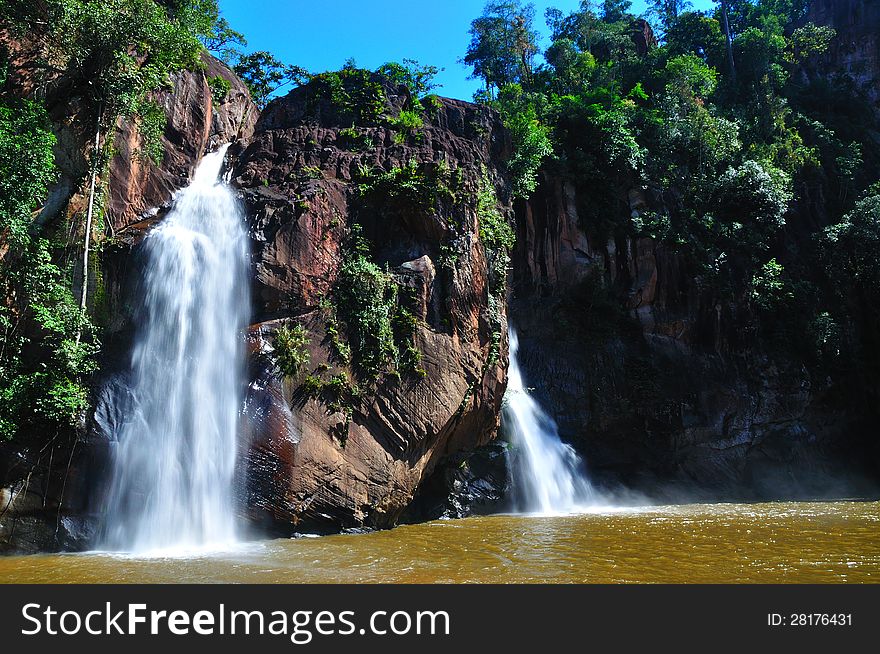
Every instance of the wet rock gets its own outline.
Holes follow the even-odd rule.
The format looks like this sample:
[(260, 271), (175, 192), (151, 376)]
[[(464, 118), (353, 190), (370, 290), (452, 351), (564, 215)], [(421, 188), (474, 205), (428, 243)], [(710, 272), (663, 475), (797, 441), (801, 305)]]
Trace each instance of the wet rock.
[(510, 478), (507, 457), (507, 443), (497, 440), (472, 452), (460, 453), (443, 462), (419, 488), (415, 498), (402, 517), (400, 521), (411, 523), (440, 519), (457, 519), (475, 515), (486, 515), (511, 510)]
[[(493, 333), (488, 321), (487, 260), (479, 239), (474, 192), (485, 169), (503, 197), (507, 191), (500, 162), (509, 145), (497, 117), (483, 107), (445, 99), (425, 116), (425, 126), (415, 135), (394, 139), (394, 130), (384, 122), (357, 122), (309, 85), (271, 103), (263, 113), (252, 137), (236, 143), (231, 150), (233, 182), (240, 190), (249, 218), (253, 246), (255, 316), (265, 344), (278, 321), (301, 324), (308, 330), (310, 362), (295, 379), (284, 379), (271, 365), (271, 344), (263, 354), (252, 353), (252, 381), (282, 390), (295, 418), (295, 438), (279, 447), (261, 430), (252, 440), (267, 444), (258, 449), (259, 478), (273, 481), (251, 485), (251, 502), (262, 516), (253, 519), (278, 531), (322, 532), (395, 525), (421, 484), (444, 459), (488, 442), (495, 436), (504, 384), (504, 349), (496, 362), (489, 359)], [(371, 258), (393, 276), (417, 321), (413, 338), (425, 374), (380, 375), (375, 382), (362, 382), (359, 394), (339, 403), (303, 390), (307, 376), (326, 381), (343, 372), (357, 382), (357, 373), (332, 353), (325, 299), (332, 300), (340, 264), (350, 255), (351, 226), (358, 222), (371, 245)], [(361, 202), (357, 188), (362, 169), (388, 170), (411, 162), (429, 168), (441, 164), (461, 170), (463, 202), (426, 211), (413, 204), (380, 211)], [(413, 104), (406, 89), (376, 78), (382, 85), (386, 113), (393, 116)], [(452, 232), (458, 233), (455, 269), (441, 271), (437, 264)], [(356, 131), (363, 146), (351, 146), (345, 128)]]

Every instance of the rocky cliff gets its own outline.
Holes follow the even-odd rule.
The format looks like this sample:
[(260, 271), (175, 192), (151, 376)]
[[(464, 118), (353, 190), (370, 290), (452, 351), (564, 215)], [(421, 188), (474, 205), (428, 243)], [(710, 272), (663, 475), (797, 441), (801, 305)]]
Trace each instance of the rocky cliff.
[[(715, 289), (705, 287), (683, 257), (651, 238), (598, 240), (588, 237), (578, 211), (577, 186), (546, 175), (537, 195), (519, 208), (511, 320), (519, 331), (529, 384), (559, 422), (560, 433), (583, 453), (596, 480), (610, 488), (622, 486), (659, 498), (758, 498), (859, 492), (860, 460), (871, 444), (864, 414), (844, 409), (827, 384), (812, 377), (801, 362), (775, 354), (762, 343), (746, 306), (720, 298)], [(645, 209), (644, 197), (635, 191), (629, 196), (633, 212)]]
[[(249, 218), (253, 246), (255, 322), (250, 331), (252, 381), (247, 398), (247, 505), (250, 518), (284, 534), (296, 529), (327, 531), (364, 526), (385, 527), (395, 524), (419, 486), (441, 460), (488, 442), (495, 435), (505, 382), (506, 323), (503, 304), (492, 303), (490, 255), (481, 239), (477, 197), (481, 187), (504, 198), (505, 183), (498, 170), (507, 146), (498, 118), (484, 107), (437, 98), (420, 108), (406, 89), (381, 78), (346, 71), (313, 82), (272, 103), (261, 115), (253, 137), (237, 143), (232, 152), (232, 181), (241, 191)], [(278, 329), (304, 329), (305, 364), (291, 375), (278, 367)], [(398, 352), (376, 366), (366, 363), (374, 335), (363, 330), (381, 329), (383, 323), (369, 321), (375, 313), (392, 312), (393, 348)], [(405, 128), (400, 118), (420, 116)], [(359, 105), (347, 104), (346, 97), (358, 97)], [(509, 210), (500, 202), (491, 210)]]
[[(537, 193), (516, 208), (517, 234), (509, 312), (520, 337), (522, 364), (529, 386), (559, 424), (560, 434), (584, 455), (593, 478), (609, 491), (635, 490), (655, 499), (821, 497), (877, 493), (876, 410), (860, 379), (836, 380), (810, 369), (802, 354), (787, 351), (784, 344), (766, 341), (747, 298), (726, 296), (680, 251), (654, 239), (600, 235), (589, 202), (591, 180), (573, 178), (554, 164), (543, 171)], [(850, 76), (876, 104), (880, 74), (876, 25), (878, 2), (814, 0), (806, 19), (838, 31), (828, 53), (804, 66), (806, 77)], [(504, 482), (503, 456), (487, 448), (469, 465), (443, 469), (437, 488), (452, 492), (450, 501), (439, 490), (421, 499), (422, 516), (462, 515), (489, 501), (497, 508)], [(664, 210), (659, 192), (621, 187), (615, 190), (627, 218)], [(798, 232), (799, 219), (793, 215), (786, 237), (793, 242), (812, 237)], [(809, 197), (803, 197), (794, 211), (810, 214)], [(636, 39), (640, 54), (648, 50), (650, 39)]]
[[(137, 123), (119, 123), (106, 179), (109, 192), (100, 276), (91, 298), (102, 314), (104, 361), (93, 414), (79, 433), (45, 434), (27, 443), (0, 444), (0, 546), (32, 551), (87, 546), (94, 521), (96, 490), (103, 481), (106, 445), (125, 416), (121, 406), (108, 400), (124, 390), (123, 370), (131, 342), (130, 285), (138, 279), (138, 244), (146, 229), (159, 220), (206, 150), (232, 140), (227, 172), (246, 209), (252, 250), (254, 319), (248, 330), (248, 379), (240, 442), (240, 494), (244, 517), (262, 533), (329, 532), (500, 508), (506, 493), (505, 452), (495, 438), (505, 385), (507, 312), (519, 332), (528, 385), (558, 422), (561, 435), (584, 454), (595, 480), (607, 489), (635, 489), (658, 499), (749, 498), (860, 493), (859, 470), (876, 477), (876, 407), (867, 411), (791, 357), (779, 357), (756, 335), (754, 318), (745, 304), (721, 298), (678, 253), (652, 238), (601, 238), (591, 231), (583, 200), (589, 180), (573, 180), (546, 168), (535, 196), (513, 208), (503, 166), (511, 147), (495, 113), (473, 104), (437, 98), (416, 101), (406, 88), (364, 71), (348, 70), (325, 75), (271, 103), (259, 117), (242, 83), (220, 62), (205, 56), (205, 70), (178, 72), (170, 89), (155, 96), (168, 118), (161, 164), (144, 157)], [(81, 219), (91, 131), (73, 81), (58, 79), (45, 99), (57, 132), (60, 176), (38, 220)], [(814, 1), (809, 17), (840, 31), (831, 51), (809, 74), (847, 71), (877, 100), (877, 3)], [(40, 44), (4, 40), (20, 95), (37, 93), (28, 66)], [(486, 235), (491, 223), (505, 224), (514, 216), (517, 230), (511, 281), (506, 285), (507, 256)], [(619, 188), (626, 210), (638, 215), (658, 203), (648, 192)], [(649, 26), (638, 22), (633, 31), (641, 53), (654, 45)], [(221, 98), (209, 81), (218, 76), (232, 85)]]
[(829, 50), (818, 63), (818, 73), (825, 75), (834, 75), (842, 73), (852, 77), (874, 103), (876, 108), (880, 109), (880, 36), (877, 29), (880, 24), (880, 4), (874, 0), (811, 0), (807, 20), (819, 25), (827, 25), (833, 27), (838, 33)]
[[(207, 54), (202, 54), (204, 70), (196, 72), (184, 71), (173, 75), (170, 89), (153, 94), (154, 99), (164, 110), (168, 122), (161, 139), (162, 161), (158, 163), (140, 154), (141, 140), (137, 124), (132, 121), (121, 121), (114, 140), (115, 155), (110, 163), (108, 185), (109, 192), (108, 221), (116, 233), (168, 207), (175, 192), (187, 184), (202, 155), (218, 146), (250, 135), (259, 113), (242, 81), (222, 62)], [(231, 88), (221, 94), (213, 92), (209, 81), (220, 77), (230, 83)]]
[[(814, 374), (800, 356), (762, 338), (753, 309), (745, 298), (725, 296), (677, 249), (649, 238), (598, 236), (585, 205), (589, 181), (567, 179), (548, 169), (535, 196), (518, 207), (511, 319), (519, 330), (530, 385), (559, 422), (560, 432), (584, 454), (595, 478), (610, 488), (624, 486), (658, 498), (773, 498), (783, 496), (831, 496), (873, 491), (867, 479), (876, 478), (875, 412), (856, 395), (844, 398), (829, 376)], [(877, 2), (812, 2), (807, 19), (838, 30), (828, 53), (804, 66), (804, 75), (826, 77), (848, 74), (875, 102), (878, 86)], [(632, 216), (663, 210), (659, 192), (621, 188), (618, 193)], [(785, 236), (793, 241), (810, 236), (797, 233), (798, 220)], [(795, 211), (810, 212), (809, 199), (803, 198)]]

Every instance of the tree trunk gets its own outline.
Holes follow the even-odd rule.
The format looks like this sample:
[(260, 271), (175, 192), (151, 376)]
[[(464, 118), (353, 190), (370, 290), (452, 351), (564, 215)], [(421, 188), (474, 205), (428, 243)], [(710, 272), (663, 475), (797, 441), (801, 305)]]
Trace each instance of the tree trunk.
[(728, 2), (723, 0), (722, 0), (721, 7), (722, 19), (726, 42), (726, 46), (729, 68), (729, 73), (732, 80), (735, 80), (736, 74), (734, 58), (732, 48), (732, 42), (730, 32), (728, 14)]
[[(88, 273), (91, 235), (93, 219), (95, 195), (100, 143), (100, 123), (101, 113), (99, 110), (96, 127), (91, 176), (89, 200), (85, 228), (82, 268), (82, 285), (80, 301), (80, 309), (82, 314), (86, 312), (89, 275)], [(77, 331), (76, 343), (80, 342), (82, 331), (80, 326)]]

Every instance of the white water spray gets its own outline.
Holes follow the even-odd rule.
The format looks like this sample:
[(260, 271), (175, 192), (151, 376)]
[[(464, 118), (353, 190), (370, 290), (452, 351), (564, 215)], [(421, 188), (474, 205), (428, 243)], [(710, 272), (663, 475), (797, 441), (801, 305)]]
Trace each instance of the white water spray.
[(509, 331), (510, 361), (507, 390), (503, 412), (505, 424), (513, 450), (511, 458), (511, 473), (519, 510), (530, 513), (551, 514), (570, 513), (585, 509), (599, 500), (598, 496), (587, 478), (584, 463), (571, 446), (561, 441), (554, 421), (541, 408), (525, 388), (518, 360), (519, 343), (515, 332), (511, 327)]
[(135, 315), (136, 333), (131, 359), (130, 393), (134, 406), (117, 434), (103, 543), (109, 549), (139, 552), (229, 546), (236, 538), (233, 486), (237, 454), (237, 430), (243, 375), (242, 332), (250, 313), (247, 267), (248, 247), (244, 217), (230, 188), (219, 178), (227, 146), (205, 156), (188, 187), (180, 192), (169, 215), (144, 238), (145, 270)]

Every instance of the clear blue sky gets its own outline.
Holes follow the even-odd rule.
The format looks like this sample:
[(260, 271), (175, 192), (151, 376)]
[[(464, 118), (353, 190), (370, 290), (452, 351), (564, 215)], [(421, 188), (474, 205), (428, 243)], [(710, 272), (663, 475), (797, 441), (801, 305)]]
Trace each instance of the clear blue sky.
[[(446, 69), (436, 78), (443, 85), (438, 94), (469, 100), (480, 85), (477, 81), (467, 79), (470, 70), (457, 62), (465, 53), (469, 40), (468, 30), (471, 21), (481, 13), (485, 0), (448, 0), (437, 2), (415, 0), (220, 0), (221, 12), (234, 28), (246, 35), (249, 51), (267, 50), (286, 63), (299, 65), (314, 73), (338, 69), (352, 56), (360, 67), (374, 69), (386, 62), (410, 58)], [(549, 45), (542, 15), (547, 7), (556, 7), (566, 12), (576, 9), (580, 0), (535, 0), (538, 27), (545, 34), (542, 48)], [(696, 9), (706, 9), (715, 4), (710, 0), (691, 0)], [(645, 9), (645, 0), (634, 0), (633, 11), (639, 12)]]

